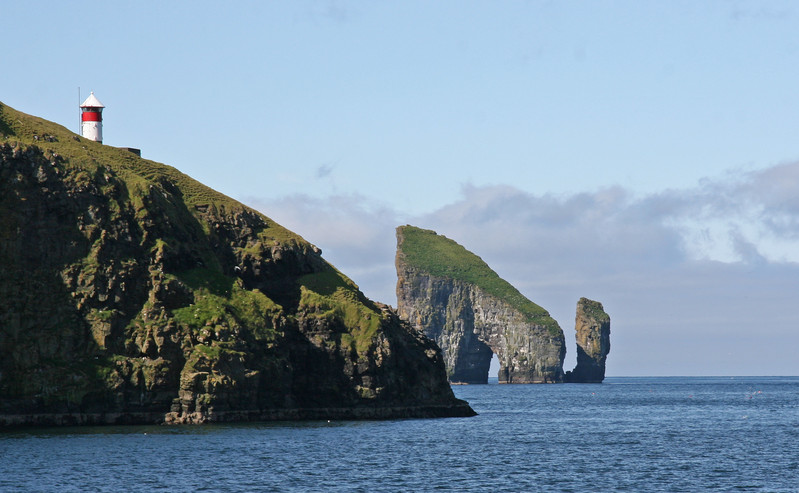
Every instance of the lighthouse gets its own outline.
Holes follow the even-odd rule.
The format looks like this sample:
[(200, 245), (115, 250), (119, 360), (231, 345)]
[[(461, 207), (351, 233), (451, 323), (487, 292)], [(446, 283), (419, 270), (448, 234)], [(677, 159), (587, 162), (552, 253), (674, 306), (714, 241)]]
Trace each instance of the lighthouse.
[(81, 120), (81, 133), (83, 137), (97, 142), (102, 143), (102, 111), (105, 106), (95, 97), (92, 91), (90, 95), (80, 106), (82, 111)]

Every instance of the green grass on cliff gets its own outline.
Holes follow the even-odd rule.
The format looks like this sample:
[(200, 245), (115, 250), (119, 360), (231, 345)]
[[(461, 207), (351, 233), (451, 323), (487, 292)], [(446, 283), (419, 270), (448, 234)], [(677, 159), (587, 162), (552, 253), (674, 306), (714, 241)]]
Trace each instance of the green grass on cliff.
[[(68, 179), (77, 180), (86, 186), (99, 182), (119, 190), (102, 190), (113, 198), (111, 208), (120, 209), (130, 202), (139, 220), (149, 220), (150, 209), (145, 202), (157, 201), (157, 209), (165, 212), (174, 228), (189, 228), (191, 214), (208, 235), (208, 222), (202, 218), (204, 214), (228, 214), (238, 211), (252, 211), (265, 220), (266, 228), (254, 232), (258, 239), (244, 250), (257, 257), (276, 244), (300, 248), (309, 244), (301, 236), (277, 224), (267, 217), (208, 187), (172, 167), (142, 158), (126, 150), (90, 141), (53, 122), (18, 111), (0, 102), (0, 145), (39, 147), (47, 158), (60, 157)], [(237, 285), (234, 279), (224, 275), (217, 259), (201, 248), (201, 242), (197, 242), (197, 255), (203, 256), (204, 267), (182, 270), (176, 275), (194, 293), (195, 301), (191, 306), (176, 309), (173, 314), (178, 322), (194, 330), (222, 323), (230, 325), (252, 323), (257, 326), (272, 327), (271, 315), (282, 308), (258, 290), (248, 291)], [(331, 266), (328, 270), (307, 275), (297, 280), (302, 292), (302, 303), (313, 307), (320, 316), (337, 318), (353, 331), (344, 335), (359, 348), (366, 348), (378, 330), (382, 311), (363, 295), (354, 283)], [(152, 256), (177, 247), (169, 238), (154, 238)], [(95, 269), (99, 266), (95, 255), (84, 260), (87, 269)], [(114, 179), (98, 179), (107, 174), (116, 174)], [(193, 231), (187, 231), (183, 237), (193, 237)]]
[(473, 284), (485, 292), (507, 303), (528, 317), (529, 321), (550, 327), (553, 323), (557, 325), (546, 310), (528, 299), (490, 268), (481, 258), (454, 241), (433, 231), (406, 225), (397, 228), (399, 252), (407, 264), (437, 277), (451, 278)]
[[(75, 168), (93, 174), (106, 168), (115, 172), (131, 191), (137, 190), (145, 191), (152, 186), (162, 186), (166, 183), (172, 184), (179, 189), (183, 200), (189, 210), (204, 209), (224, 210), (228, 212), (247, 209), (243, 204), (214, 190), (172, 167), (140, 157), (126, 150), (88, 140), (53, 122), (18, 111), (0, 102), (0, 143), (34, 145), (40, 147), (48, 157), (56, 154), (66, 159), (64, 165), (66, 169)], [(306, 244), (303, 238), (260, 214), (268, 225), (268, 238), (280, 241), (294, 240)]]
[(359, 354), (363, 354), (371, 347), (373, 340), (379, 329), (382, 319), (382, 314), (380, 309), (363, 295), (352, 281), (331, 266), (329, 270), (306, 275), (298, 279), (301, 286), (301, 297), (300, 306), (314, 316), (332, 321), (337, 321), (349, 328), (349, 332), (341, 334), (341, 341), (343, 345), (353, 346)]
[(180, 276), (194, 291), (194, 301), (191, 305), (173, 310), (173, 316), (178, 323), (196, 332), (208, 327), (213, 328), (220, 325), (232, 328), (246, 326), (259, 338), (273, 340), (276, 334), (274, 320), (281, 312), (281, 307), (257, 289), (251, 290), (244, 289), (240, 282), (212, 272), (200, 272), (202, 269), (195, 269), (188, 277)]
[(588, 299), (583, 297), (578, 301), (578, 305), (582, 305), (583, 311), (585, 315), (600, 323), (609, 323), (610, 319), (609, 315), (604, 310), (603, 306), (600, 302)]

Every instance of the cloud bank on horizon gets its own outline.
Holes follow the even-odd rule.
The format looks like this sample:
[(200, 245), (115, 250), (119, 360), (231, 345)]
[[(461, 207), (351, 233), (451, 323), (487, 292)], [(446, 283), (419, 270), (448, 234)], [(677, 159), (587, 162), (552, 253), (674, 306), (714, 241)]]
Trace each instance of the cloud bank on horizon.
[(565, 367), (574, 366), (573, 324), (575, 303), (582, 295), (602, 302), (612, 319), (612, 349), (608, 361), (608, 375), (796, 375), (796, 352), (799, 342), (795, 311), (799, 303), (799, 194), (799, 163), (787, 163), (756, 171), (749, 171), (701, 181), (696, 187), (637, 196), (621, 187), (610, 187), (588, 192), (564, 195), (537, 195), (509, 185), (487, 186), (463, 185), (460, 199), (425, 215), (413, 216), (361, 196), (336, 196), (318, 199), (298, 194), (271, 201), (254, 198), (247, 202), (321, 247), (326, 258), (356, 281), (369, 297), (395, 305), (394, 227), (407, 223), (434, 230), (455, 240), (478, 255), (529, 298), (548, 309), (564, 329), (570, 349)]

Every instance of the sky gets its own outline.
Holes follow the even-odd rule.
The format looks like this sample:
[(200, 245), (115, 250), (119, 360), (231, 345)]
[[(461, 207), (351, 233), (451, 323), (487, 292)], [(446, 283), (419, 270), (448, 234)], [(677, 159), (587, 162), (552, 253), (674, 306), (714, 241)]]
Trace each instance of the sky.
[(559, 321), (567, 340), (566, 370), (574, 367), (574, 310), (581, 296), (601, 301), (612, 319), (609, 376), (664, 375), (799, 375), (799, 11), (793, 1), (410, 1), (74, 2), (5, 0), (1, 8), (5, 45), (0, 56), (0, 102), (78, 131), (78, 103), (92, 91), (104, 105), (104, 144), (141, 148), (143, 157), (168, 164), (271, 217), (322, 248), (324, 257), (353, 279), (369, 297), (396, 306), (395, 227), (404, 223), (432, 229), (461, 243)]

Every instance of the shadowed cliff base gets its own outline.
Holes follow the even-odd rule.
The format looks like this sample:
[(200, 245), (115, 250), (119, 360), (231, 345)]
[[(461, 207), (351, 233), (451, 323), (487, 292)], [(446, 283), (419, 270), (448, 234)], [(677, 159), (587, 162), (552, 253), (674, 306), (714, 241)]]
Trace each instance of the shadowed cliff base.
[(477, 415), (465, 401), (456, 404), (419, 406), (326, 408), (304, 408), (226, 411), (215, 413), (199, 413), (178, 418), (158, 412), (100, 413), (55, 413), (33, 414), (0, 414), (0, 427), (16, 428), (22, 427), (77, 426), (178, 424), (192, 424), (246, 422), (340, 420), (382, 420), (405, 419), (425, 419), (451, 417), (471, 417)]

